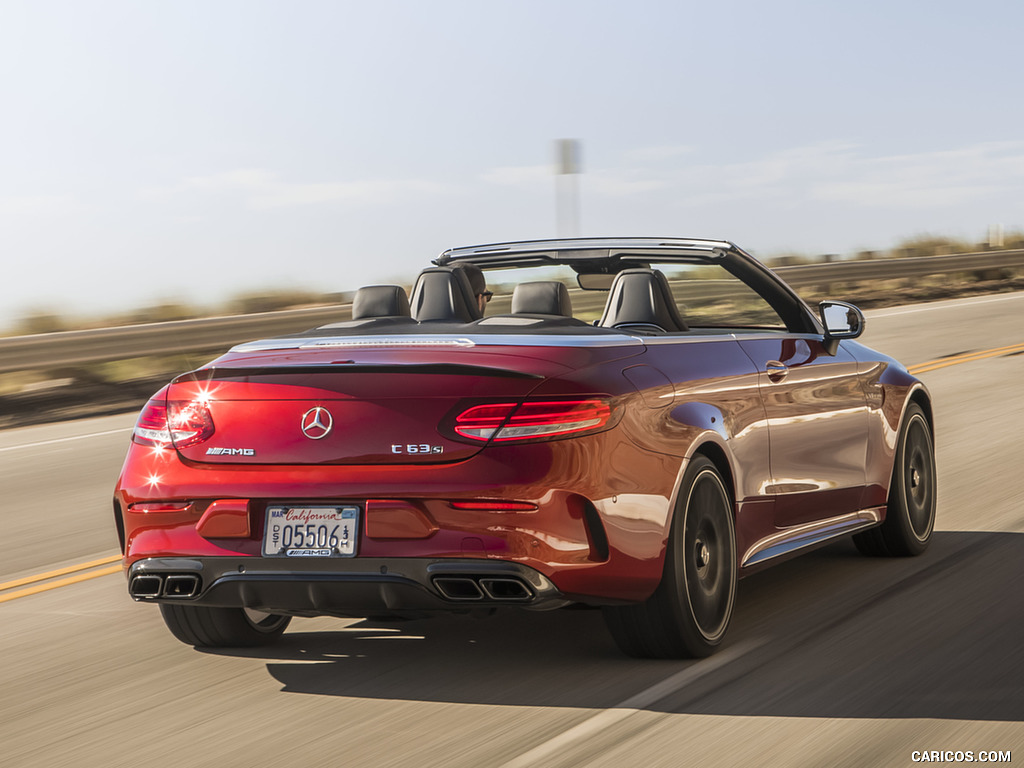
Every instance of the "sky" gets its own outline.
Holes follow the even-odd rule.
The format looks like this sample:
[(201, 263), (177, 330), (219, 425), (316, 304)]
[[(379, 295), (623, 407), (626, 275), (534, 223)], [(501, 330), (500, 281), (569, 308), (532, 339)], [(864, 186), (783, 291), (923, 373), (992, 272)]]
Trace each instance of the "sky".
[(172, 300), (210, 305), (241, 293), (285, 287), (335, 293), (379, 282), (407, 282), (448, 246), (556, 236), (555, 139), (580, 140), (579, 235), (705, 237), (731, 240), (757, 255), (843, 253), (892, 247), (899, 239), (926, 233), (981, 241), (991, 225), (1024, 230), (1024, 107), (1019, 32), (1024, 26), (1024, 4), (1016, 2), (883, 2), (522, 0), (230, 1), (0, 0), (0, 327), (36, 310), (98, 316)]

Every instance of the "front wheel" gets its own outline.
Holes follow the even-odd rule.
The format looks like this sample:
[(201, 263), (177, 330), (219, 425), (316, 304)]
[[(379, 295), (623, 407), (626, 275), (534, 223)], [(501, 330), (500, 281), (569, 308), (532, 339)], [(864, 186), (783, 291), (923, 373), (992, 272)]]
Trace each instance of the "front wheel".
[(913, 402), (907, 409), (899, 436), (885, 519), (881, 526), (854, 536), (854, 542), (862, 553), (873, 556), (913, 556), (921, 554), (927, 547), (934, 527), (936, 507), (936, 468), (931, 428), (920, 406)]
[(670, 531), (662, 580), (653, 595), (642, 604), (603, 608), (603, 614), (610, 632), (622, 651), (631, 656), (650, 658), (691, 658), (708, 656), (721, 644), (731, 618), (737, 584), (737, 559), (731, 498), (719, 471), (709, 459), (698, 455), (690, 463), (685, 474)]
[(271, 614), (246, 608), (222, 607), (211, 607), (164, 603), (159, 606), (166, 626), (177, 639), (189, 645), (212, 648), (253, 647), (272, 643), (282, 635), (291, 620), (289, 616)]

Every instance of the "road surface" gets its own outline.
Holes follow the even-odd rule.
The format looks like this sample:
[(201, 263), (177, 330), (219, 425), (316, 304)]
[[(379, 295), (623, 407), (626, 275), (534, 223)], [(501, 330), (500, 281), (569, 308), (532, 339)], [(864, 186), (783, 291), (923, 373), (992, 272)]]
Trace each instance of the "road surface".
[(389, 625), (332, 619), (295, 619), (280, 645), (248, 652), (200, 652), (177, 642), (165, 629), (156, 608), (131, 602), (120, 573), (103, 575), (116, 551), (110, 497), (134, 417), (120, 416), (0, 432), (0, 523), (7, 544), (0, 559), (0, 580), (7, 584), (83, 563), (99, 564), (58, 577), (65, 585), (26, 595), (51, 580), (0, 591), (0, 765), (20, 766), (375, 766), (750, 766), (910, 766), (919, 751), (1005, 752), (1024, 763), (1024, 587), (1024, 293), (869, 312), (865, 342), (914, 366), (941, 360), (923, 375), (936, 401), (940, 512), (933, 544), (923, 557), (906, 560), (867, 559), (845, 540), (741, 581), (733, 626), (721, 653), (702, 661), (635, 661), (618, 655), (595, 610), (500, 614), (488, 620), (454, 617)]

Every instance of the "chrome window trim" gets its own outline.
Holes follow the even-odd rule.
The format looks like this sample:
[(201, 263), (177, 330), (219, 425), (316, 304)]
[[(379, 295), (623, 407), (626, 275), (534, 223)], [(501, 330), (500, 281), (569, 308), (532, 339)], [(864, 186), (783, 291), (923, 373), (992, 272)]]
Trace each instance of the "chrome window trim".
[[(525, 241), (511, 241), (460, 247), (447, 249), (438, 256), (435, 263), (467, 258), (474, 256), (481, 257), (492, 255), (541, 255), (550, 256), (556, 253), (562, 257), (573, 258), (573, 252), (584, 251), (607, 251), (603, 256), (613, 256), (620, 253), (641, 252), (671, 255), (718, 255), (722, 252), (739, 250), (731, 242), (705, 239), (641, 237), (611, 238), (568, 238)], [(595, 258), (591, 254), (575, 258)]]
[(231, 347), (230, 352), (235, 353), (296, 349), (313, 350), (317, 349), (418, 347), (461, 348), (496, 346), (552, 347), (653, 346), (668, 344), (692, 344), (707, 341), (724, 341), (802, 339), (823, 342), (821, 334), (793, 333), (784, 330), (744, 333), (723, 329), (721, 333), (699, 334), (684, 333), (661, 336), (642, 336), (623, 332), (619, 335), (551, 335), (522, 333), (496, 334), (459, 334), (431, 335), (405, 334), (345, 337), (331, 336), (256, 340)]
[[(781, 329), (777, 331), (761, 331), (750, 333), (737, 332), (733, 330), (723, 329), (721, 333), (703, 333), (691, 335), (687, 332), (673, 335), (657, 336), (645, 336), (641, 338), (645, 345), (656, 345), (680, 343), (696, 343), (707, 340), (715, 340), (754, 341), (796, 339), (810, 340), (822, 342), (823, 338), (821, 334), (795, 333)], [(694, 326), (699, 330), (700, 326)]]
[(398, 347), (413, 347), (466, 348), (492, 346), (522, 346), (545, 347), (569, 346), (574, 347), (630, 346), (643, 346), (645, 340), (631, 335), (624, 334), (620, 336), (501, 334), (475, 335), (471, 334), (433, 335), (403, 335), (339, 337), (335, 336), (296, 338), (270, 339), (248, 342), (231, 348), (231, 352), (248, 352), (297, 349), (309, 350), (343, 348)]

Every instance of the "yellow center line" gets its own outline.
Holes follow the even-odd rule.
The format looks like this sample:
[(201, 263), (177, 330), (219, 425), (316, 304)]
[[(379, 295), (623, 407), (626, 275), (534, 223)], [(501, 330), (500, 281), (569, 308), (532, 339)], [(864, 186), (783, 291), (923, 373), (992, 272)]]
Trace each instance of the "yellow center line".
[(932, 363), (969, 358), (980, 354), (984, 354), (1002, 352), (1010, 352), (1024, 348), (1024, 343), (1018, 343), (1012, 345), (985, 350), (965, 352), (945, 357), (926, 363), (920, 365), (928, 365)]
[(1020, 351), (1024, 353), (1024, 343), (975, 352), (971, 352), (930, 361), (909, 367), (908, 371), (914, 375), (956, 365), (1005, 355)]
[(69, 574), (87, 570), (120, 561), (122, 559), (120, 555), (115, 555), (58, 569), (51, 571), (11, 581), (0, 583), (0, 592), (30, 584), (45, 581)]
[(39, 584), (22, 590), (0, 594), (0, 604), (9, 601), (50, 590), (78, 583), (122, 571), (120, 564), (96, 570), (83, 573), (43, 584)]

